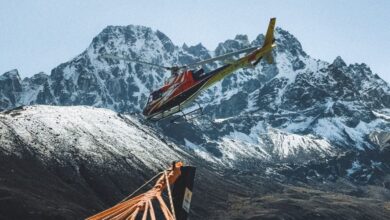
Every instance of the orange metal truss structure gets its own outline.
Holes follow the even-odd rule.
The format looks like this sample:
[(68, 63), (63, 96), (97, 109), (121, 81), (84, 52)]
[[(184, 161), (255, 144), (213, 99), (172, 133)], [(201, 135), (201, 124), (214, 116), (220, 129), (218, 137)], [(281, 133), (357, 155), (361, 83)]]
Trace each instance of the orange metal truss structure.
[[(172, 199), (170, 186), (175, 183), (177, 179), (181, 174), (181, 168), (184, 164), (181, 162), (175, 162), (170, 169), (160, 173), (160, 176), (153, 187), (153, 188), (146, 192), (135, 197), (130, 199), (126, 198), (121, 202), (116, 205), (93, 216), (87, 218), (87, 220), (133, 220), (140, 219), (145, 220), (147, 219), (156, 220), (156, 212), (153, 206), (153, 201), (157, 201), (157, 204), (159, 204), (161, 212), (162, 212), (166, 220), (175, 220), (175, 213)], [(167, 189), (170, 202), (171, 208), (170, 210), (162, 197), (162, 194), (165, 189)]]

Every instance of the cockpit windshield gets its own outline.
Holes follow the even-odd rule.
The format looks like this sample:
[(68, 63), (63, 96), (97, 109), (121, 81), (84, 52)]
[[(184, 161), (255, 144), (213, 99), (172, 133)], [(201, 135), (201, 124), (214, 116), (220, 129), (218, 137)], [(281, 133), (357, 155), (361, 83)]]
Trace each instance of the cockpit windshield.
[(173, 82), (176, 77), (177, 76), (171, 75), (170, 77), (165, 80), (165, 85), (167, 85), (173, 83)]
[(162, 92), (159, 90), (155, 90), (157, 91), (153, 91), (150, 95), (148, 99), (148, 103), (152, 102), (152, 101), (156, 100), (161, 97), (162, 97)]

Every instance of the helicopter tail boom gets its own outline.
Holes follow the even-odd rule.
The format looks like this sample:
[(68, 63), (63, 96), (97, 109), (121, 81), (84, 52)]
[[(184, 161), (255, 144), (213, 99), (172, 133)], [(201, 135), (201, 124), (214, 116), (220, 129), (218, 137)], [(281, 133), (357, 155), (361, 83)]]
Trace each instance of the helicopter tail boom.
[(275, 41), (273, 32), (275, 27), (276, 18), (271, 18), (269, 24), (263, 46), (251, 52), (245, 56), (231, 63), (226, 65), (222, 69), (222, 67), (217, 71), (215, 73), (202, 88), (202, 90), (207, 88), (219, 81), (238, 69), (243, 68), (250, 66), (255, 66), (259, 63), (262, 58), (265, 58), (269, 63), (273, 63), (272, 50), (276, 45), (274, 43)]

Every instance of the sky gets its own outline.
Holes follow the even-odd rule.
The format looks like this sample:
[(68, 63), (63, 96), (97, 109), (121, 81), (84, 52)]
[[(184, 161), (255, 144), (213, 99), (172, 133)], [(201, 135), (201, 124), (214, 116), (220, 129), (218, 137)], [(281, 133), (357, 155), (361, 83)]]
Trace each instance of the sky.
[(18, 69), (22, 77), (30, 76), (42, 71), (49, 74), (52, 69), (60, 64), (68, 61), (86, 49), (96, 35), (108, 25), (125, 25), (134, 24), (148, 26), (163, 32), (177, 45), (193, 45), (201, 43), (210, 50), (214, 50), (219, 43), (225, 40), (234, 38), (236, 34), (247, 34), (251, 41), (259, 34), (265, 32), (270, 17), (276, 17), (278, 25), (298, 38), (306, 52), (312, 57), (330, 62), (340, 55), (347, 64), (367, 62), (375, 74), (376, 73), (390, 83), (390, 0), (364, 0), (345, 1), (337, 0), (267, 0), (152, 0), (68, 0), (64, 1), (50, 0), (0, 0), (0, 74), (13, 69)]

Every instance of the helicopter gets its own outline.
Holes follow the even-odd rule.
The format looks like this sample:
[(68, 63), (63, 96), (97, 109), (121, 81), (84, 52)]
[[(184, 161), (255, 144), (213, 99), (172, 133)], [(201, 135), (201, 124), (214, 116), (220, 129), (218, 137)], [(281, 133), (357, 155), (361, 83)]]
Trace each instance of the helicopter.
[[(241, 68), (254, 67), (264, 58), (270, 65), (274, 62), (272, 54), (272, 50), (275, 45), (274, 31), (276, 18), (271, 18), (269, 24), (265, 37), (264, 44), (260, 47), (256, 46), (229, 53), (187, 65), (167, 67), (156, 64), (134, 59), (107, 54), (102, 55), (103, 58), (119, 60), (123, 60), (129, 62), (135, 62), (140, 64), (153, 66), (158, 68), (162, 68), (171, 72), (171, 76), (167, 79), (162, 87), (150, 93), (149, 97), (142, 113), (148, 120), (157, 121), (170, 117), (179, 112), (186, 116), (202, 110), (199, 104), (199, 108), (186, 113), (182, 110), (189, 106), (201, 92), (205, 90), (214, 84)], [(191, 69), (213, 62), (226, 59), (233, 56), (245, 53), (244, 57), (231, 61), (224, 65), (216, 69), (206, 73), (203, 68), (196, 70)]]

